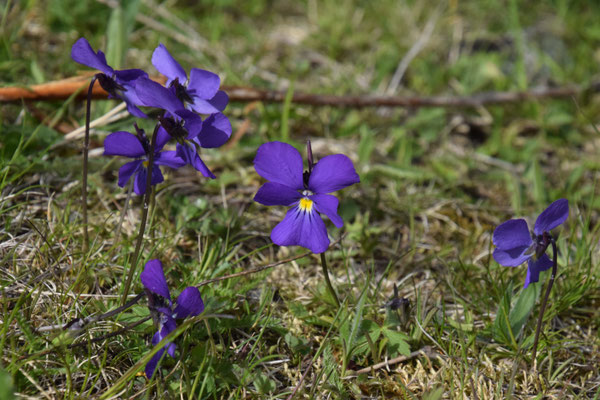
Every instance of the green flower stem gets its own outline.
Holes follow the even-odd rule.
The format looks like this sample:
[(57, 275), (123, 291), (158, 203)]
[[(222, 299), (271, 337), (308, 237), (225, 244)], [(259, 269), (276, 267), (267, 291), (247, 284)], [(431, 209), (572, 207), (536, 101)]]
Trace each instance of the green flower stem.
[(124, 288), (122, 300), (122, 304), (126, 303), (133, 276), (136, 269), (145, 231), (150, 203), (151, 203), (151, 196), (155, 195), (151, 183), (154, 160), (154, 151), (156, 144), (156, 139), (159, 126), (157, 123), (152, 136), (148, 159), (146, 183), (146, 192), (144, 198), (144, 203), (142, 213), (142, 218), (140, 224), (140, 228), (130, 268)]
[(83, 225), (83, 242), (82, 246), (83, 254), (87, 254), (89, 247), (88, 221), (87, 198), (88, 159), (89, 147), (90, 138), (89, 137), (91, 113), (91, 104), (93, 89), (95, 83), (97, 79), (97, 75), (94, 75), (90, 83), (87, 94), (85, 127), (85, 131), (83, 153), (83, 164), (82, 187), (82, 203)]
[(332, 285), (330, 281), (328, 271), (327, 264), (324, 252), (320, 254), (321, 258), (321, 262), (325, 279), (328, 289), (330, 293), (333, 297), (335, 301), (338, 308), (340, 307), (340, 303), (335, 290)]
[(537, 324), (532, 352), (532, 356), (534, 363), (536, 359), (538, 342), (541, 330), (544, 313), (546, 308), (548, 299), (557, 273), (557, 247), (554, 238), (552, 238), (551, 243), (553, 251), (553, 264), (550, 279), (542, 302)]

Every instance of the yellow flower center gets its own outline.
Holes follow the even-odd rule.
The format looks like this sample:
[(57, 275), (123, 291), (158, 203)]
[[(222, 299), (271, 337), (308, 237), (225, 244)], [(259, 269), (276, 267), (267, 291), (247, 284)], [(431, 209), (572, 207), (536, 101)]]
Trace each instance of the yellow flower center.
[(305, 212), (311, 212), (313, 207), (313, 202), (311, 199), (307, 198), (301, 198), (299, 204), (300, 211), (301, 210)]
[(147, 161), (143, 161), (143, 166), (146, 168), (148, 168), (149, 163), (148, 159)]

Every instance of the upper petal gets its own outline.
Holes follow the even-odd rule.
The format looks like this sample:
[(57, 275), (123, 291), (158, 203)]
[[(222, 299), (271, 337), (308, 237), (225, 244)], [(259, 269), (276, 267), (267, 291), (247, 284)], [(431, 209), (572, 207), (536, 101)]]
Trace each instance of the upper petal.
[(178, 79), (180, 84), (185, 84), (187, 77), (185, 71), (177, 61), (173, 58), (164, 45), (161, 42), (158, 47), (154, 50), (151, 61), (155, 68), (162, 74), (168, 78), (167, 87), (171, 82), (173, 80)]
[(326, 215), (333, 222), (336, 227), (341, 228), (343, 225), (343, 221), (337, 212), (339, 201), (335, 196), (326, 194), (316, 194), (308, 197), (313, 200), (317, 211)]
[(536, 260), (530, 259), (528, 263), (528, 269), (526, 279), (524, 285), (525, 289), (530, 283), (534, 283), (539, 281), (539, 276), (540, 272), (545, 271), (549, 269), (553, 266), (553, 263), (547, 255), (543, 254), (540, 258)]
[(309, 183), (309, 189), (316, 193), (330, 193), (339, 190), (355, 183), (360, 182), (360, 179), (354, 168), (352, 161), (346, 156), (342, 154), (336, 154), (327, 156), (317, 162), (310, 176)]
[(135, 158), (145, 156), (145, 151), (138, 137), (129, 132), (123, 131), (119, 131), (109, 134), (104, 141), (104, 155), (115, 155)]
[(499, 225), (495, 230), (493, 234), (493, 243), (498, 249), (505, 250), (512, 249), (518, 247), (528, 247), (533, 243), (526, 221), (523, 219), (511, 219)]
[(147, 262), (142, 273), (139, 275), (142, 283), (146, 289), (167, 299), (171, 302), (171, 298), (164, 273), (161, 261), (157, 259), (154, 259)]
[(190, 80), (187, 88), (190, 95), (201, 99), (208, 100), (215, 96), (220, 86), (220, 79), (218, 75), (212, 72), (205, 70), (196, 68), (192, 68), (190, 72)]
[(289, 210), (284, 219), (273, 230), (271, 234), (271, 238), (274, 243), (281, 246), (299, 245), (308, 249), (317, 254), (326, 251), (330, 243), (324, 222), (314, 209), (310, 211), (302, 211), (296, 206)]
[(201, 131), (197, 138), (199, 141), (202, 148), (216, 148), (222, 146), (230, 138), (232, 131), (232, 127), (228, 118), (222, 113), (211, 114), (203, 123)]
[(277, 205), (290, 206), (297, 202), (301, 196), (299, 192), (287, 186), (273, 182), (267, 182), (262, 186), (254, 197), (254, 201), (268, 206)]
[(114, 71), (115, 81), (122, 85), (127, 85), (133, 88), (136, 80), (142, 77), (148, 77), (148, 74), (144, 71), (140, 69), (126, 69), (124, 70), (118, 70)]
[(71, 56), (73, 60), (79, 63), (101, 71), (110, 77), (112, 77), (114, 71), (107, 63), (103, 52), (99, 51), (95, 53), (88, 41), (84, 38), (79, 38), (73, 45), (71, 51)]
[(174, 115), (179, 110), (184, 109), (183, 103), (179, 100), (173, 92), (158, 83), (143, 77), (137, 80), (135, 87), (136, 93), (141, 103), (146, 106), (160, 108), (168, 111)]
[(254, 160), (254, 165), (258, 174), (267, 180), (285, 185), (297, 190), (303, 189), (303, 162), (300, 153), (292, 146), (286, 143), (275, 141), (261, 145)]
[(555, 201), (538, 216), (534, 228), (534, 232), (536, 235), (540, 235), (544, 232), (548, 232), (560, 225), (566, 220), (569, 214), (568, 199), (560, 199)]
[(179, 319), (194, 316), (201, 314), (204, 310), (204, 304), (200, 292), (197, 287), (188, 287), (183, 290), (177, 299), (177, 306), (174, 311), (175, 317)]

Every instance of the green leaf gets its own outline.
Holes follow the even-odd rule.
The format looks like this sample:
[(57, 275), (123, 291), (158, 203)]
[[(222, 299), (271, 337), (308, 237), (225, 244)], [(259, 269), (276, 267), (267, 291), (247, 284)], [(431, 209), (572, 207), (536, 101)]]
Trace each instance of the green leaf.
[(4, 369), (0, 369), (0, 400), (11, 400), (15, 399), (13, 386), (12, 381), (10, 374), (5, 371)]
[(493, 327), (493, 331), (494, 339), (502, 344), (517, 346), (509, 321), (510, 305), (510, 299), (512, 291), (512, 287), (509, 285), (501, 300), (496, 313), (496, 318)]
[(509, 314), (509, 320), (511, 329), (515, 336), (519, 336), (528, 319), (535, 304), (538, 293), (537, 288), (541, 285), (537, 284), (531, 284), (525, 289), (521, 290), (517, 299)]
[(444, 392), (444, 388), (443, 387), (439, 387), (434, 389), (433, 389), (423, 395), (423, 400), (437, 400), (441, 399)]
[(266, 394), (274, 392), (276, 388), (276, 383), (264, 374), (258, 373), (255, 377), (254, 381), (254, 385), (257, 391), (261, 394)]
[(390, 357), (394, 357), (399, 354), (407, 356), (410, 354), (410, 347), (407, 342), (410, 338), (402, 332), (395, 331), (387, 328), (382, 328), (381, 332), (388, 340), (388, 353)]

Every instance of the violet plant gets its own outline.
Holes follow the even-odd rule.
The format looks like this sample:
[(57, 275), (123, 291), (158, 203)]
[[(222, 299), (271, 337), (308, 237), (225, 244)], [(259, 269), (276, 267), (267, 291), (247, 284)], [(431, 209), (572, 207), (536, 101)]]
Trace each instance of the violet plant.
[(147, 77), (147, 73), (139, 69), (115, 70), (107, 64), (106, 57), (102, 51), (94, 52), (88, 41), (84, 38), (80, 38), (73, 45), (71, 51), (71, 56), (74, 61), (86, 66), (97, 69), (102, 72), (95, 74), (89, 85), (87, 95), (86, 110), (85, 131), (83, 152), (82, 193), (83, 235), (83, 243), (82, 248), (84, 253), (87, 253), (89, 246), (88, 219), (87, 204), (87, 186), (88, 164), (89, 142), (89, 131), (91, 108), (91, 98), (94, 85), (97, 80), (110, 97), (121, 99), (126, 102), (128, 111), (136, 117), (144, 118), (147, 116), (138, 108), (139, 100), (135, 92), (135, 83), (139, 77)]
[[(568, 217), (569, 211), (568, 201), (564, 199), (559, 199), (550, 204), (537, 218), (532, 232), (530, 233), (527, 223), (524, 219), (511, 219), (498, 226), (493, 233), (493, 243), (496, 247), (493, 254), (494, 260), (504, 266), (515, 267), (527, 262), (528, 268), (524, 285), (525, 289), (532, 283), (538, 282), (540, 273), (552, 268), (551, 274), (541, 306), (537, 324), (532, 352), (532, 357), (535, 362), (540, 331), (547, 301), (557, 273), (557, 262), (558, 252), (555, 237), (550, 232), (565, 222)], [(553, 253), (552, 260), (547, 256), (546, 251), (551, 245)]]
[[(163, 110), (150, 138), (134, 122), (135, 134), (124, 131), (112, 132), (104, 141), (104, 155), (128, 157), (134, 159), (124, 164), (119, 171), (118, 186), (123, 187), (132, 179), (135, 194), (144, 195), (142, 215), (138, 236), (129, 271), (123, 287), (123, 304), (125, 304), (140, 254), (151, 198), (154, 194), (153, 186), (165, 180), (159, 166), (166, 166), (177, 169), (187, 164), (191, 165), (206, 177), (214, 179), (214, 175), (199, 157), (200, 148), (215, 148), (224, 144), (231, 136), (231, 123), (222, 113), (228, 102), (228, 96), (219, 89), (220, 81), (219, 76), (206, 70), (192, 69), (189, 82), (182, 68), (170, 55), (162, 43), (155, 51), (151, 61), (169, 78), (168, 89), (149, 79), (147, 73), (141, 70), (115, 70), (107, 64), (103, 51), (95, 52), (85, 38), (81, 38), (72, 46), (71, 57), (77, 62), (99, 70), (89, 84), (86, 108), (86, 124), (84, 144), (82, 200), (83, 204), (84, 252), (88, 251), (87, 185), (90, 112), (93, 86), (97, 80), (111, 98), (117, 98), (126, 102), (128, 111), (135, 117), (148, 118), (139, 106), (152, 107)], [(174, 309), (170, 296), (160, 261), (151, 259), (146, 265), (140, 277), (145, 288), (151, 310), (158, 330), (151, 340), (154, 346), (177, 327), (175, 320), (200, 314), (204, 307), (199, 291), (194, 287), (188, 287), (180, 295)], [(174, 358), (175, 344), (169, 343), (154, 356), (146, 366), (146, 374), (150, 379), (165, 351)], [(172, 138), (176, 140), (176, 151), (163, 149)], [(199, 113), (206, 115), (204, 122)]]
[[(200, 293), (197, 287), (190, 286), (182, 291), (176, 301), (176, 306), (174, 307), (168, 287), (161, 262), (157, 258), (147, 262), (143, 271), (140, 275), (140, 278), (148, 297), (148, 306), (158, 328), (157, 332), (153, 335), (151, 343), (155, 346), (177, 327), (176, 320), (197, 316), (204, 311), (204, 304)], [(152, 357), (145, 367), (145, 373), (148, 379), (151, 379), (161, 359), (166, 351), (169, 356), (175, 358), (176, 345), (173, 343), (168, 343)]]
[(320, 214), (325, 214), (337, 228), (343, 227), (343, 221), (337, 212), (339, 200), (331, 193), (361, 181), (349, 157), (342, 154), (329, 155), (314, 163), (310, 141), (307, 144), (308, 169), (304, 171), (302, 156), (292, 145), (275, 141), (263, 144), (258, 150), (253, 163), (258, 174), (269, 181), (262, 186), (254, 197), (255, 201), (267, 206), (278, 205), (291, 207), (284, 218), (271, 232), (271, 238), (274, 243), (281, 246), (291, 246), (298, 245), (306, 248), (316, 254), (320, 254), (326, 285), (339, 308), (340, 302), (329, 278), (324, 252), (328, 249), (330, 242), (325, 224)]

